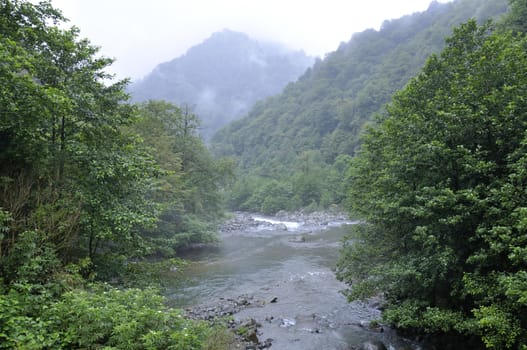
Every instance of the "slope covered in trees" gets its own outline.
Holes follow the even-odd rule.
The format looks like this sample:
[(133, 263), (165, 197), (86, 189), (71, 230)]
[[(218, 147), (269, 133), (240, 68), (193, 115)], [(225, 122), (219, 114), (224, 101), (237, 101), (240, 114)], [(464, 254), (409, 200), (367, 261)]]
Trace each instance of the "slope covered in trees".
[[(218, 155), (229, 155), (237, 158), (243, 175), (235, 187), (230, 202), (233, 207), (268, 212), (310, 205), (327, 205), (342, 201), (343, 164), (347, 157), (354, 155), (360, 143), (359, 138), (365, 124), (372, 120), (372, 115), (382, 111), (382, 106), (388, 102), (394, 92), (403, 87), (412, 76), (416, 74), (430, 54), (442, 50), (444, 39), (451, 31), (452, 27), (472, 17), (482, 20), (505, 13), (507, 6), (506, 0), (458, 0), (450, 3), (432, 3), (427, 11), (384, 22), (380, 31), (368, 30), (354, 35), (348, 43), (344, 43), (334, 52), (321, 61), (317, 61), (298, 81), (289, 85), (282, 94), (258, 103), (245, 118), (235, 122), (217, 133), (212, 142), (214, 152)], [(263, 206), (267, 198), (269, 205)]]
[(109, 84), (104, 70), (112, 61), (101, 57), (89, 41), (78, 39), (78, 29), (63, 30), (58, 27), (64, 20), (59, 12), (46, 2), (35, 5), (25, 1), (0, 0), (0, 349), (92, 349), (101, 348), (154, 349), (200, 349), (210, 333), (207, 327), (183, 318), (179, 311), (167, 308), (154, 290), (118, 290), (100, 282), (117, 283), (121, 286), (149, 284), (147, 277), (163, 266), (172, 268), (177, 261), (158, 262), (153, 269), (144, 259), (150, 256), (173, 258), (175, 250), (187, 244), (210, 239), (210, 223), (221, 215), (219, 193), (223, 174), (229, 174), (229, 163), (214, 162), (196, 133), (196, 118), (169, 104), (153, 102), (137, 107), (126, 103), (125, 81)]
[(525, 349), (527, 342), (527, 207), (526, 155), (527, 105), (527, 40), (519, 23), (525, 23), (526, 16), (515, 11), (525, 7), (525, 1), (511, 1), (512, 11), (501, 30), (471, 21), (457, 28), (441, 54), (432, 56), (418, 75), (401, 91), (395, 95), (384, 116), (365, 134), (362, 149), (351, 165), (349, 201), (353, 213), (365, 220), (365, 224), (355, 226), (343, 249), (337, 275), (352, 286), (348, 293), (351, 299), (383, 294), (386, 299), (384, 319), (399, 328), (420, 333), (450, 335), (449, 341), (438, 348), (451, 347), (454, 341), (458, 348), (483, 349)]
[(166, 100), (181, 105), (188, 105), (202, 120), (200, 133), (208, 138), (216, 131), (230, 122), (246, 114), (252, 107), (256, 101), (281, 92), (286, 84), (297, 79), (313, 63), (313, 59), (307, 56), (301, 51), (296, 52), (274, 43), (259, 42), (250, 38), (245, 34), (228, 30), (224, 30), (214, 34), (202, 43), (189, 49), (186, 54), (169, 62), (158, 65), (150, 74), (130, 86), (130, 91), (134, 101), (146, 101), (150, 99)]

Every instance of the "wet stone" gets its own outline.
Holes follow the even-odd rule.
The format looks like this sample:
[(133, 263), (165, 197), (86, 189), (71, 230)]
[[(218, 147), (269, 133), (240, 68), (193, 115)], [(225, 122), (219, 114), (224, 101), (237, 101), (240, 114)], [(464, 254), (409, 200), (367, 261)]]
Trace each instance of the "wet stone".
[(371, 340), (373, 341), (368, 341), (363, 343), (360, 347), (359, 350), (387, 350), (386, 346), (381, 341), (375, 340)]

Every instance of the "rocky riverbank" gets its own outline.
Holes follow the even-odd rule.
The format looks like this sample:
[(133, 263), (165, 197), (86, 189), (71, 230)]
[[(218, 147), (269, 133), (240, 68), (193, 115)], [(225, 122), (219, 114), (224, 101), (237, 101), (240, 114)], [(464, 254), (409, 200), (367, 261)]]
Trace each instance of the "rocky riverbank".
[(352, 224), (356, 222), (349, 219), (347, 215), (338, 209), (331, 209), (324, 211), (309, 212), (304, 210), (300, 210), (295, 212), (289, 212), (281, 211), (275, 214), (272, 218), (280, 222), (275, 222), (270, 219), (266, 221), (269, 217), (261, 214), (242, 212), (236, 212), (232, 213), (232, 217), (220, 226), (220, 233), (242, 232), (261, 229), (278, 230), (292, 230), (292, 229), (287, 223), (295, 224), (293, 230), (300, 232), (318, 231), (333, 227), (340, 226), (346, 224)]
[[(244, 310), (255, 308), (264, 308), (268, 304), (273, 304), (279, 302), (278, 298), (274, 297), (269, 300), (258, 299), (251, 295), (242, 295), (235, 298), (221, 298), (213, 304), (196, 306), (185, 310), (185, 316), (194, 319), (210, 322), (211, 326), (220, 323), (227, 326), (234, 336), (230, 346), (231, 349), (243, 349), (248, 350), (267, 349), (271, 347), (274, 340), (271, 338), (263, 339), (261, 330), (262, 324), (254, 318), (248, 318), (240, 319), (234, 316)], [(305, 322), (309, 323), (314, 326), (305, 331), (314, 334), (325, 332), (326, 329), (333, 327), (328, 320), (318, 314), (313, 314), (308, 316)], [(386, 346), (379, 340), (372, 339), (365, 341), (358, 347), (349, 347), (345, 350), (387, 350)], [(368, 322), (357, 322), (359, 323), (346, 325), (365, 329), (365, 331), (373, 333), (383, 333), (385, 328), (380, 324)], [(295, 324), (298, 320), (287, 319), (269, 315), (262, 321), (269, 324), (277, 324), (281, 327), (286, 328)], [(410, 348), (398, 348), (401, 350), (412, 349)]]
[(256, 299), (254, 296), (246, 295), (242, 295), (235, 298), (221, 298), (214, 304), (196, 306), (185, 310), (185, 315), (192, 319), (208, 321), (213, 325), (219, 322), (225, 324), (234, 336), (231, 348), (236, 349), (254, 350), (259, 349), (266, 349), (272, 346), (273, 339), (268, 338), (264, 340), (260, 338), (262, 334), (258, 329), (262, 326), (253, 318), (237, 319), (233, 316), (246, 308), (262, 308), (268, 301)]
[(219, 234), (220, 240), (213, 249), (202, 249), (191, 256), (192, 262), (185, 270), (186, 284), (172, 296), (186, 312), (188, 317), (226, 326), (232, 334), (227, 333), (226, 349), (238, 349), (253, 350), (270, 348), (280, 350), (357, 350), (361, 349), (380, 350), (420, 349), (415, 343), (399, 337), (394, 331), (375, 322), (380, 316), (378, 304), (348, 303), (341, 291), (347, 286), (336, 280), (332, 270), (341, 241), (347, 230), (341, 226), (355, 223), (339, 211), (315, 212), (299, 212), (292, 213), (281, 212), (272, 217), (250, 213), (237, 212), (223, 225)]

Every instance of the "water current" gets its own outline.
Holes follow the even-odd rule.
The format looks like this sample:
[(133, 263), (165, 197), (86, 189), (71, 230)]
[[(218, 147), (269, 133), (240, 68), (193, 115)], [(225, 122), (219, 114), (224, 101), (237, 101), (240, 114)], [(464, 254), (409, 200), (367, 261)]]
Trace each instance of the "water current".
[(368, 328), (369, 322), (380, 317), (379, 311), (370, 305), (358, 302), (349, 303), (341, 292), (347, 286), (336, 280), (333, 270), (339, 253), (340, 242), (352, 223), (344, 221), (329, 222), (322, 225), (309, 225), (302, 222), (282, 221), (276, 218), (253, 216), (255, 224), (242, 230), (235, 230), (221, 233), (220, 242), (214, 247), (195, 251), (186, 258), (192, 261), (185, 270), (183, 282), (169, 296), (174, 306), (185, 308), (200, 304), (211, 305), (227, 299), (246, 295), (263, 302), (257, 307), (245, 308), (233, 316), (238, 319), (255, 319), (259, 324), (260, 339), (273, 338), (272, 350), (357, 349), (366, 341), (381, 341), (389, 349), (421, 349), (417, 345), (396, 335), (394, 331), (384, 327), (383, 332)]

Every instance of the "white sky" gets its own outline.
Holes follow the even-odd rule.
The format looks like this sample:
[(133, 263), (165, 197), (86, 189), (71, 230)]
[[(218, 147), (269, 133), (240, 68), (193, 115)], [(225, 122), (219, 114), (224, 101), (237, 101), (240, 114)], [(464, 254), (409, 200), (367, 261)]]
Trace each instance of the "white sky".
[[(70, 20), (69, 24), (81, 28), (81, 37), (87, 37), (94, 45), (101, 46), (101, 54), (117, 59), (109, 71), (117, 74), (117, 78), (140, 78), (148, 73), (158, 64), (183, 55), (190, 47), (199, 44), (215, 32), (226, 29), (243, 32), (255, 39), (276, 41), (295, 49), (302, 49), (309, 55), (324, 57), (326, 53), (336, 50), (341, 42), (347, 42), (353, 33), (372, 28), (378, 29), (384, 20), (398, 18), (403, 15), (426, 10), (431, 0), (240, 0), (52, 0), (52, 4), (63, 11), (64, 15)], [(444, 3), (450, 0), (439, 0)]]

